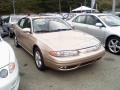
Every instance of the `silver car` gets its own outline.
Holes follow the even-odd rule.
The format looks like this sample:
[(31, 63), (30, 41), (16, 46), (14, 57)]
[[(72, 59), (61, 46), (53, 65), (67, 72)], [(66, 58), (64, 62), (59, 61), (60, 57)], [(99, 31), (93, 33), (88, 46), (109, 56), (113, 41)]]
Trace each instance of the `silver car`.
[(114, 54), (120, 54), (120, 18), (111, 14), (97, 14), (83, 13), (85, 14), (80, 14), (74, 17), (70, 20), (68, 22), (76, 29), (90, 34), (94, 36), (100, 40), (107, 50)]
[(12, 15), (8, 16), (9, 17), (5, 16), (3, 17), (7, 17), (3, 19), (4, 22), (2, 26), (3, 31), (7, 33), (11, 39), (14, 35), (13, 26), (14, 23), (15, 25), (18, 21), (20, 19), (26, 16), (24, 15)]

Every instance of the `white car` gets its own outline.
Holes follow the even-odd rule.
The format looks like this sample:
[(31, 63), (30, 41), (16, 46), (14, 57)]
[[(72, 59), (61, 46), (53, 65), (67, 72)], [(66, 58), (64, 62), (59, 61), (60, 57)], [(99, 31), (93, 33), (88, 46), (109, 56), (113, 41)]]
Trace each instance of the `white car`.
[(18, 90), (20, 80), (19, 73), (18, 64), (13, 50), (8, 43), (6, 43), (0, 36), (0, 90)]
[(116, 54), (120, 54), (120, 18), (116, 16), (111, 14), (107, 14), (99, 13), (98, 14), (92, 13), (85, 13), (77, 15), (68, 21), (76, 30), (79, 30), (90, 34), (94, 36), (99, 39), (106, 48), (106, 49), (112, 53)]

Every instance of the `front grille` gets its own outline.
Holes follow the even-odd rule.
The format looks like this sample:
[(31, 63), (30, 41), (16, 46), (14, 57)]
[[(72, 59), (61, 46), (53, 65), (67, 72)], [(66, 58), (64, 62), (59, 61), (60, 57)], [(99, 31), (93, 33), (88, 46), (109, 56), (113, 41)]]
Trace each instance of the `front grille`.
[(77, 69), (77, 68), (85, 66), (93, 63), (100, 59), (100, 58), (93, 60), (79, 64), (67, 66), (63, 66), (59, 67), (59, 70), (63, 71), (67, 71)]
[(95, 62), (101, 58), (99, 58), (94, 60), (86, 62), (80, 64), (80, 66), (85, 66), (89, 64), (93, 64), (91, 63)]
[(78, 65), (72, 65), (70, 66), (62, 66), (58, 68), (62, 71), (67, 71), (76, 69), (80, 66)]
[(69, 69), (77, 67), (79, 65), (74, 65), (70, 66), (67, 66), (66, 69)]

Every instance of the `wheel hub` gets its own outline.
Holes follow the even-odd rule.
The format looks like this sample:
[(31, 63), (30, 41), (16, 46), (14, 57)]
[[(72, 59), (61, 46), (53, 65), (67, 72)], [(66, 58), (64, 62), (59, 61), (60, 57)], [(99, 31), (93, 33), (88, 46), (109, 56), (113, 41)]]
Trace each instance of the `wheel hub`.
[(120, 42), (119, 41), (115, 39), (111, 39), (108, 46), (109, 46), (109, 50), (114, 53), (118, 53), (120, 50)]
[(39, 51), (36, 51), (35, 56), (35, 60), (38, 67), (41, 67), (42, 63), (41, 61), (41, 57)]

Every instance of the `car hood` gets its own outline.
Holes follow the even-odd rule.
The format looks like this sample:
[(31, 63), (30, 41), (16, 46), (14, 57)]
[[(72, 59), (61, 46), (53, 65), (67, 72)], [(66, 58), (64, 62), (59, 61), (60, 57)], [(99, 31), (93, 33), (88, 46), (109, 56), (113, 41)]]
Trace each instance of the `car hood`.
[(8, 45), (6, 42), (2, 41), (0, 41), (0, 68), (1, 68), (9, 64), (9, 57), (10, 56), (9, 53), (10, 55), (9, 51), (10, 53)]
[(37, 39), (38, 39), (52, 49), (59, 50), (71, 50), (80, 49), (96, 45), (96, 44), (100, 43), (96, 38), (92, 36), (82, 32), (72, 31), (72, 30), (70, 31), (66, 31), (54, 32), (41, 34), (37, 34), (35, 35)]

